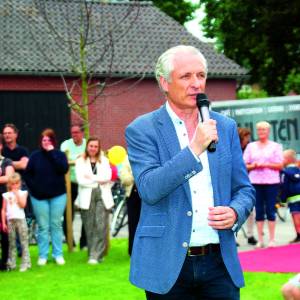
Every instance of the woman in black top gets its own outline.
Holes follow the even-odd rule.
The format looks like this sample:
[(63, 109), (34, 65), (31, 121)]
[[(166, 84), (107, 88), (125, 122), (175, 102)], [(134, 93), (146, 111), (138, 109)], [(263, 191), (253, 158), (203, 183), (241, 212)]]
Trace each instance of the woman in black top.
[(38, 265), (42, 266), (47, 263), (49, 248), (49, 233), (50, 233), (52, 245), (52, 255), (58, 265), (62, 265), (65, 263), (62, 250), (62, 219), (66, 204), (66, 199), (65, 174), (68, 170), (68, 163), (65, 154), (56, 148), (56, 138), (53, 129), (46, 129), (41, 133), (40, 140), (40, 149), (33, 152), (29, 159), (25, 174), (25, 180), (28, 187), (31, 198), (33, 208), (38, 224), (38, 240), (39, 254)]

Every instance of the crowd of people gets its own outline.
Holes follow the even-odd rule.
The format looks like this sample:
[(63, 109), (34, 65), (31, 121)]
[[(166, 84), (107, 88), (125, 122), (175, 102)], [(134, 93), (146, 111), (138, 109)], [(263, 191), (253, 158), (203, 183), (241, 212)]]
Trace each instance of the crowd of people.
[(112, 182), (115, 178), (114, 170), (105, 156), (99, 138), (90, 138), (86, 141), (83, 137), (83, 126), (75, 124), (71, 126), (71, 138), (63, 142), (59, 150), (55, 133), (52, 129), (48, 128), (41, 132), (38, 143), (38, 149), (29, 154), (26, 148), (17, 144), (18, 130), (14, 124), (6, 124), (3, 129), (3, 135), (0, 134), (0, 167), (1, 217), (1, 270), (16, 270), (16, 254), (22, 256), (20, 270), (23, 272), (31, 268), (31, 262), (28, 247), (28, 225), (26, 220), (34, 218), (37, 224), (38, 266), (45, 266), (49, 259), (50, 245), (52, 245), (51, 256), (58, 265), (65, 265), (63, 254), (63, 239), (67, 232), (63, 223), (67, 199), (66, 192), (65, 175), (68, 171), (70, 165), (70, 173), (73, 216), (74, 214), (74, 204), (79, 208), (83, 223), (80, 244), (81, 249), (87, 246), (88, 264), (97, 264), (102, 261), (106, 247), (108, 227), (108, 213), (114, 205), (111, 188)]

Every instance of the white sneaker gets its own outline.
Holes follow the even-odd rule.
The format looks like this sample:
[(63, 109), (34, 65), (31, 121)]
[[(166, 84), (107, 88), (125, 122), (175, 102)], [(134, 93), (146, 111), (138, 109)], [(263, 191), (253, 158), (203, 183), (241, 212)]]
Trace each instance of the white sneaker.
[(47, 259), (43, 258), (40, 257), (38, 260), (37, 265), (39, 266), (43, 266), (47, 264)]
[(275, 240), (270, 240), (268, 244), (268, 247), (271, 248), (275, 247), (276, 245), (276, 244)]
[(21, 266), (19, 270), (21, 272), (25, 272), (29, 269), (31, 268), (27, 266)]
[(92, 259), (92, 258), (88, 260), (88, 264), (94, 265), (98, 264), (98, 261), (96, 259)]
[(260, 249), (265, 247), (264, 243), (259, 241), (258, 243), (257, 241), (257, 244), (255, 246), (256, 249)]
[(63, 257), (62, 256), (60, 257), (55, 258), (56, 264), (60, 265), (64, 265), (65, 263), (65, 261)]

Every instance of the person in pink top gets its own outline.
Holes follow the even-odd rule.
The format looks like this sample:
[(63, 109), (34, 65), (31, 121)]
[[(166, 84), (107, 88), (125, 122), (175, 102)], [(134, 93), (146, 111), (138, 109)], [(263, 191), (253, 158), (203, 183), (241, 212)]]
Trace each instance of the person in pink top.
[(283, 155), (282, 146), (275, 142), (269, 140), (270, 130), (270, 123), (263, 121), (257, 123), (256, 126), (258, 140), (254, 142), (249, 143), (246, 148), (243, 156), (249, 173), (249, 177), (251, 182), (255, 188), (256, 192), (256, 203), (255, 207), (256, 211), (256, 220), (258, 235), (258, 240), (257, 247), (260, 248), (264, 247), (263, 234), (264, 221), (266, 217), (268, 221), (269, 237), (269, 241), (268, 246), (272, 248), (275, 244), (275, 227), (276, 211), (275, 207), (276, 201), (276, 197), (278, 193), (280, 181), (280, 171), (283, 167)]

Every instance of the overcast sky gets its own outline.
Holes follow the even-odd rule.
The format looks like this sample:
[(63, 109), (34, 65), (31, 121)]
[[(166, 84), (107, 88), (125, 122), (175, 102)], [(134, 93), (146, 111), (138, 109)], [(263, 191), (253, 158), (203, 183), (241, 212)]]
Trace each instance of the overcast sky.
[[(185, 23), (185, 26), (189, 32), (190, 32), (201, 40), (205, 42), (211, 42), (214, 40), (212, 39), (208, 39), (204, 37), (201, 26), (199, 23), (203, 18), (205, 16), (204, 12), (202, 8), (201, 8), (195, 11), (195, 17), (194, 19), (190, 21)], [(193, 3), (197, 3), (200, 1), (198, 0), (187, 0)]]

